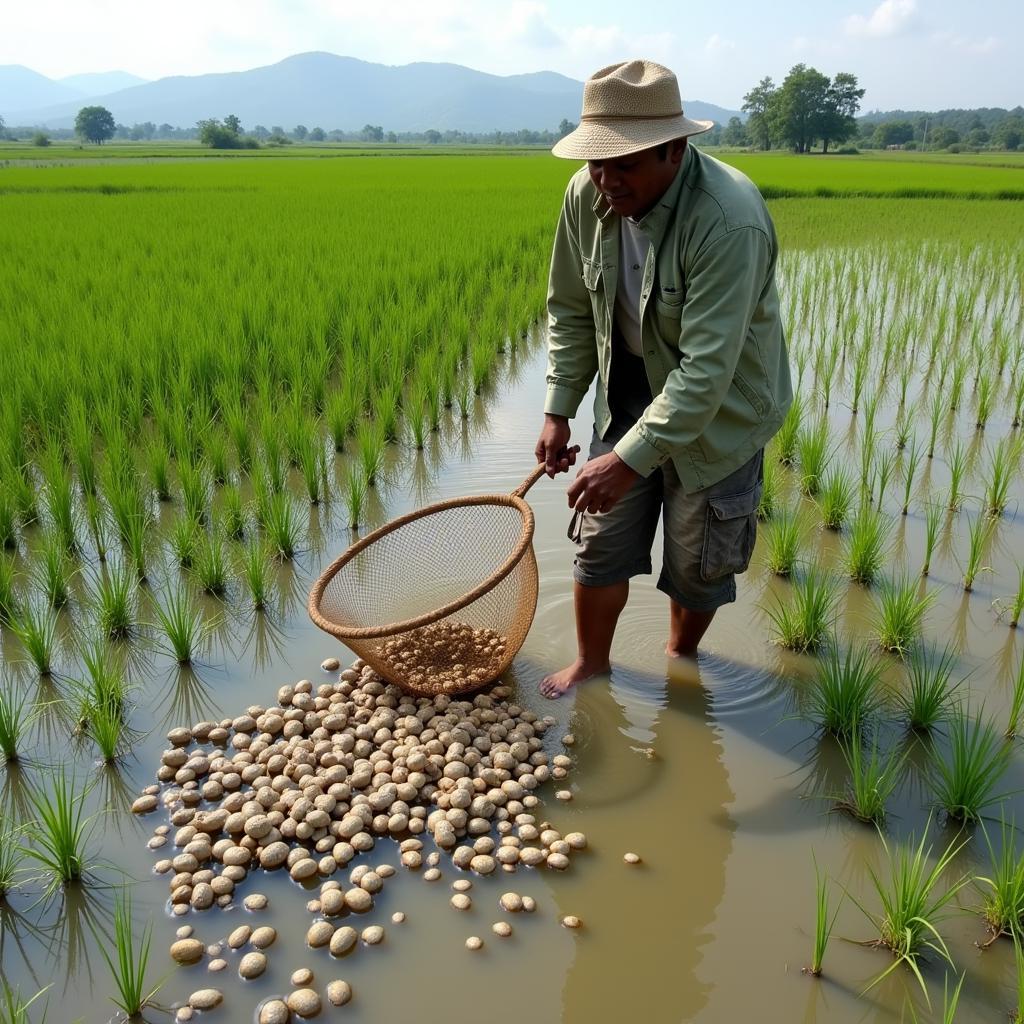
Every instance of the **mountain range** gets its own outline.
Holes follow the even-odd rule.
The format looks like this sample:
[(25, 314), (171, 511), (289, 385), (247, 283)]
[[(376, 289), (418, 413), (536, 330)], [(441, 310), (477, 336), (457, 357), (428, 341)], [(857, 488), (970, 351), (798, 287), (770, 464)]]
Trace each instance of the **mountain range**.
[[(150, 82), (119, 72), (53, 80), (19, 65), (0, 66), (0, 114), (9, 126), (72, 127), (77, 111), (86, 103), (106, 106), (120, 124), (151, 122), (189, 128), (201, 119), (235, 114), (248, 129), (255, 125), (292, 127), (300, 123), (310, 128), (357, 130), (367, 124), (381, 125), (386, 131), (458, 130), (472, 132), (556, 129), (563, 119), (577, 121), (581, 107), (583, 82), (552, 72), (499, 76), (448, 63), (418, 63), (390, 66), (322, 52), (297, 54), (274, 64), (239, 72), (167, 77)], [(687, 116), (724, 123), (740, 113), (701, 101), (683, 101)]]

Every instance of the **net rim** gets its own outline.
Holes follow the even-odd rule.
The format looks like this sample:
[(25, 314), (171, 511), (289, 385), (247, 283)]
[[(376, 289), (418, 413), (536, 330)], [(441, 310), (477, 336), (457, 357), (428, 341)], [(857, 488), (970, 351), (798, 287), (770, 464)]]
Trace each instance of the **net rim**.
[[(405, 514), (376, 529), (350, 546), (322, 572), (311, 590), (308, 602), (308, 614), (316, 626), (341, 640), (378, 639), (429, 625), (464, 608), (494, 588), (514, 570), (532, 543), (535, 527), (534, 511), (523, 498), (514, 492), (510, 494), (495, 494), (463, 497), (441, 501)], [(516, 508), (522, 516), (522, 528), (518, 541), (506, 561), (477, 586), (452, 602), (415, 617), (383, 625), (362, 627), (346, 626), (325, 617), (320, 610), (321, 601), (327, 587), (341, 569), (372, 544), (398, 529), (417, 520), (455, 508), (480, 505), (498, 505)]]

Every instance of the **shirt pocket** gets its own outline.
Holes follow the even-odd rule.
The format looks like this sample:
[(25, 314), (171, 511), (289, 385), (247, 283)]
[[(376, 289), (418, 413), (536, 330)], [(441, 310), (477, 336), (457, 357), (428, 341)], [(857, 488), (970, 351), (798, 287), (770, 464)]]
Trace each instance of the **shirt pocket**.
[(664, 341), (673, 346), (678, 345), (681, 333), (681, 319), (685, 295), (680, 291), (667, 291), (663, 289), (656, 292), (654, 304), (655, 312), (659, 333)]

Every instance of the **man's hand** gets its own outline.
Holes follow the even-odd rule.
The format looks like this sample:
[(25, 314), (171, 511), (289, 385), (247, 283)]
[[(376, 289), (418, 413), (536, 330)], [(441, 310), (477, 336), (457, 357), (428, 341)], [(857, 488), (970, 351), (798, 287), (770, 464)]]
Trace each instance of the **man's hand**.
[(547, 475), (552, 478), (559, 473), (568, 471), (576, 462), (576, 448), (569, 450), (568, 445), (571, 434), (567, 417), (546, 414), (543, 428), (535, 449), (536, 461), (545, 463)]
[(638, 473), (631, 468), (613, 451), (590, 460), (582, 467), (567, 492), (569, 506), (577, 510), (592, 513), (609, 511), (630, 488), (639, 477)]

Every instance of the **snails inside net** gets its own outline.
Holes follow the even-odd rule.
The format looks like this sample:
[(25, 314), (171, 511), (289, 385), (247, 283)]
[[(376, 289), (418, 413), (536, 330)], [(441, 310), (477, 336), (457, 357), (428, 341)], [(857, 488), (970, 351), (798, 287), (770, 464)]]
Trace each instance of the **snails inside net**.
[[(420, 694), (453, 693), (477, 688), (498, 677), (509, 665), (526, 637), (536, 604), (538, 574), (531, 544), (523, 542), (527, 524), (517, 505), (487, 499), (432, 508), (376, 539), (340, 566), (324, 586), (317, 610), (329, 629), (388, 680)], [(484, 591), (467, 604), (413, 628), (400, 629), (401, 622), (429, 616), (480, 588)], [(518, 560), (505, 577), (495, 579), (518, 550)], [(382, 635), (363, 637), (348, 631), (369, 628)]]

